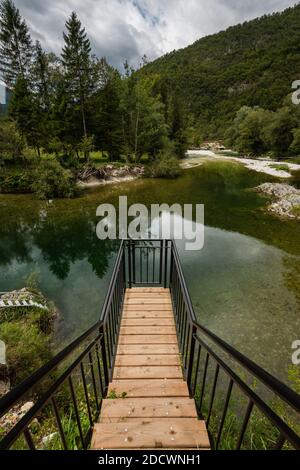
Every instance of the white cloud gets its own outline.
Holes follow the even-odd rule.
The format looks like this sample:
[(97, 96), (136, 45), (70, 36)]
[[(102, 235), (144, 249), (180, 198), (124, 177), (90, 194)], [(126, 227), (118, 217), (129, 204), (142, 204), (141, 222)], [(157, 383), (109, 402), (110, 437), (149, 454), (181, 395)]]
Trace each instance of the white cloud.
[(226, 28), (231, 25), (254, 18), (263, 14), (281, 10), (294, 4), (296, 0), (228, 0), (63, 0), (52, 0), (48, 2), (43, 2), (39, 0), (14, 0), (30, 27), (33, 37), (40, 40), (45, 48), (59, 53), (62, 45), (62, 33), (65, 22), (72, 11), (76, 11), (87, 31), (93, 45), (94, 51), (98, 56), (106, 56), (110, 62), (117, 66), (121, 65), (125, 57), (134, 65), (138, 64), (141, 57), (145, 54), (152, 59), (172, 50), (187, 46), (199, 38)]

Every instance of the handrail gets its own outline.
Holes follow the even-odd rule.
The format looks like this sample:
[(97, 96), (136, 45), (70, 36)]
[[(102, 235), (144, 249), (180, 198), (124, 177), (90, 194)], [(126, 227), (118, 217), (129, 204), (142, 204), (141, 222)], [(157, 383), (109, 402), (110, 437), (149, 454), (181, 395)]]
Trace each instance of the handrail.
[[(218, 433), (215, 437), (215, 448), (219, 447), (233, 386), (238, 386), (248, 400), (248, 404), (239, 435), (236, 448), (241, 448), (253, 408), (257, 407), (279, 433), (276, 448), (281, 449), (286, 441), (300, 449), (300, 437), (240, 376), (213, 348), (212, 344), (218, 347), (245, 370), (262, 385), (270, 390), (279, 398), (299, 413), (300, 409), (300, 397), (297, 393), (198, 322), (194, 310), (175, 242), (171, 240), (121, 240), (99, 320), (95, 324), (29, 377), (0, 399), (0, 418), (39, 385), (73, 353), (83, 346), (71, 363), (67, 363), (67, 369), (54, 376), (46, 391), (38, 394), (37, 400), (33, 406), (5, 436), (0, 443), (0, 448), (9, 448), (21, 434), (31, 450), (36, 448), (31, 435), (30, 424), (34, 418), (46, 405), (51, 407), (63, 448), (68, 448), (67, 440), (63, 428), (55, 395), (59, 388), (65, 383), (69, 388), (82, 448), (87, 448), (95, 417), (99, 414), (102, 400), (106, 395), (114, 365), (125, 291), (127, 287), (147, 285), (169, 287), (173, 304), (178, 340), (182, 356), (182, 362), (191, 397), (195, 398), (199, 416), (206, 419), (208, 431), (213, 409), (217, 385), (220, 369), (230, 378)], [(79, 380), (75, 373), (76, 368), (81, 370), (81, 384), (83, 385), (90, 426), (87, 435), (82, 431), (74, 384)], [(202, 410), (207, 394), (206, 390), (211, 362), (216, 364), (210, 399), (208, 415), (204, 416)], [(96, 415), (92, 415), (88, 386), (92, 387)], [(203, 370), (201, 365), (203, 349), (205, 352)], [(90, 369), (90, 377), (86, 378), (86, 368)], [(202, 339), (203, 334), (209, 339), (208, 344)]]
[[(40, 409), (51, 399), (51, 393), (65, 380), (72, 380), (70, 375), (76, 366), (86, 355), (91, 353), (94, 346), (97, 362), (98, 373), (102, 388), (104, 384), (102, 396), (107, 392), (109, 377), (109, 370), (113, 365), (120, 317), (125, 289), (125, 273), (120, 279), (121, 264), (124, 260), (124, 241), (120, 245), (99, 320), (91, 327), (30, 376), (15, 387), (0, 399), (0, 418), (27, 395), (35, 389), (73, 353), (93, 335), (84, 353), (80, 354), (68, 367), (69, 373), (62, 372), (47, 392), (42, 394), (32, 408), (25, 415), (1, 441), (0, 448), (5, 448), (13, 443), (19, 434), (23, 432), (29, 447), (34, 448), (30, 434), (26, 426)], [(95, 380), (95, 374), (93, 360), (89, 357), (96, 402), (99, 407)], [(91, 407), (88, 403), (87, 386), (83, 363), (80, 363), (88, 408)], [(61, 425), (57, 411), (57, 405), (53, 401), (56, 418), (59, 424), (59, 430), (62, 435), (62, 441), (65, 443)], [(76, 414), (78, 414), (75, 393), (72, 386), (71, 390), (74, 401)], [(85, 439), (81, 440), (84, 448), (86, 444)]]
[(283, 399), (287, 403), (291, 406), (298, 412), (300, 411), (300, 395), (298, 394), (282, 382), (273, 376), (260, 366), (250, 359), (245, 356), (197, 321), (193, 306), (179, 258), (178, 251), (175, 243), (172, 239), (172, 248), (174, 252), (174, 256), (183, 290), (184, 295), (186, 300), (188, 309), (187, 310), (192, 324), (199, 329), (217, 345), (242, 365), (265, 385)]
[(101, 326), (101, 322), (97, 322), (88, 330), (61, 351), (49, 361), (15, 387), (9, 392), (7, 394), (0, 398), (0, 417), (1, 417), (37, 385), (42, 380), (46, 377), (60, 364), (87, 338), (96, 330)]

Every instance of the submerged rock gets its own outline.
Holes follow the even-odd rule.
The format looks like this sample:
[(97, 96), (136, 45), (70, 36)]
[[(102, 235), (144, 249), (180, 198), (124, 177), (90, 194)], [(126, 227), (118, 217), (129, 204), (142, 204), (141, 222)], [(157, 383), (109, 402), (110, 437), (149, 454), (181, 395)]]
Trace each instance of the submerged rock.
[(275, 199), (273, 203), (268, 206), (267, 210), (278, 215), (283, 217), (287, 217), (291, 219), (300, 219), (300, 190), (294, 187), (287, 184), (277, 183), (265, 183), (255, 188), (256, 191), (264, 194), (270, 196)]

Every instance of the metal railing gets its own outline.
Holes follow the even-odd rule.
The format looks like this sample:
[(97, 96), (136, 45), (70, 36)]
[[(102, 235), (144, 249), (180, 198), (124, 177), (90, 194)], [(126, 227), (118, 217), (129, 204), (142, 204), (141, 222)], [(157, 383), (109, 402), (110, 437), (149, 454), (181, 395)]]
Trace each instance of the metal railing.
[[(300, 449), (299, 429), (289, 422), (291, 416), (299, 419), (300, 405), (300, 396), (256, 364), (211, 332), (197, 321), (183, 273), (175, 243), (171, 240), (123, 240), (121, 244), (102, 311), (100, 321), (35, 373), (0, 399), (0, 417), (8, 413), (28, 396), (38, 396), (33, 406), (2, 438), (0, 449), (14, 448), (16, 441), (21, 438), (29, 449), (41, 448), (38, 434), (33, 433), (32, 424), (38, 415), (50, 420), (55, 437), (50, 448), (88, 448), (93, 426), (99, 415), (102, 401), (106, 396), (114, 365), (125, 289), (137, 286), (161, 286), (170, 289), (183, 370), (191, 395), (195, 400), (199, 416), (205, 419), (213, 448), (252, 448), (256, 437), (263, 434), (268, 446), (278, 449), (289, 447)], [(71, 413), (76, 436), (71, 443), (65, 419)], [(265, 390), (269, 390), (280, 406), (274, 407), (266, 397)], [(233, 396), (238, 389), (242, 399), (237, 403)], [(281, 415), (283, 407), (287, 412), (287, 419)], [(247, 436), (250, 428), (252, 433), (250, 440)], [(258, 421), (257, 412), (262, 415)]]
[[(182, 362), (191, 397), (194, 396), (199, 416), (205, 419), (210, 436), (212, 447), (216, 449), (223, 447), (237, 449), (253, 447), (281, 449), (286, 448), (300, 449), (300, 396), (290, 388), (263, 369), (203, 326), (197, 321), (183, 273), (175, 243), (171, 240), (168, 244), (170, 252), (170, 288), (180, 349), (182, 356)], [(232, 399), (234, 389), (238, 389), (239, 401)], [(268, 403), (267, 391), (273, 395), (272, 404)], [(251, 425), (252, 435), (246, 439), (248, 429)], [(226, 441), (225, 445), (221, 445), (224, 432)], [(230, 420), (227, 430), (225, 424), (228, 416)], [(219, 386), (219, 401), (216, 400), (218, 384)], [(282, 414), (287, 416), (286, 420), (282, 419)], [(293, 420), (293, 425), (286, 423)], [(255, 422), (250, 424), (253, 417)], [(260, 440), (258, 445), (254, 441)]]
[(87, 331), (58, 354), (44, 366), (13, 389), (6, 395), (0, 399), (0, 417), (6, 416), (13, 411), (29, 397), (34, 400), (34, 404), (26, 414), (3, 436), (0, 442), (0, 449), (18, 448), (34, 450), (38, 448), (45, 448), (40, 435), (43, 430), (34, 431), (34, 420), (39, 417), (42, 423), (46, 423), (46, 428), (48, 436), (48, 447), (68, 450), (72, 448), (87, 449), (89, 445), (93, 426), (99, 416), (102, 400), (106, 395), (114, 364), (124, 297), (126, 287), (124, 242), (121, 243), (99, 321)]

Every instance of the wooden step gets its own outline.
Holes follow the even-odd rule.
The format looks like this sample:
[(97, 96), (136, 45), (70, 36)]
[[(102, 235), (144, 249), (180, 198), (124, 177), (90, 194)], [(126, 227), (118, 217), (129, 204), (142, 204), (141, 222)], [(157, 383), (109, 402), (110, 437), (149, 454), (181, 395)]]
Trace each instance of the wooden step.
[(175, 326), (149, 326), (146, 325), (142, 326), (121, 326), (120, 331), (120, 335), (172, 335), (176, 334)]
[(177, 337), (174, 333), (173, 335), (120, 335), (119, 338), (119, 345), (138, 344), (176, 344), (177, 346)]
[(163, 379), (167, 378), (174, 379), (178, 379), (182, 378), (182, 371), (181, 367), (177, 366), (137, 366), (131, 367), (127, 366), (125, 367), (115, 367), (114, 372), (114, 379), (134, 379), (138, 380), (143, 379)]
[(92, 444), (92, 449), (155, 449), (159, 448), (170, 449), (182, 449), (186, 448), (193, 449), (208, 449), (210, 445), (205, 425), (203, 421), (199, 421), (194, 418), (179, 418), (163, 419), (159, 423), (155, 420), (145, 418), (141, 420), (123, 423), (99, 423), (95, 425)]
[(171, 309), (169, 310), (135, 310), (123, 311), (122, 319), (134, 319), (132, 318), (141, 319), (159, 319), (157, 318), (172, 319), (174, 322), (174, 316), (172, 311)]
[(128, 344), (118, 345), (117, 351), (117, 355), (138, 355), (153, 354), (154, 352), (158, 355), (162, 355), (179, 354), (178, 344), (156, 344), (154, 350), (153, 345), (141, 344)]
[(146, 355), (142, 354), (138, 355), (129, 354), (127, 355), (117, 355), (115, 362), (115, 367), (121, 367), (130, 366), (128, 367), (137, 366), (179, 366), (180, 364), (179, 356), (176, 354), (171, 355), (167, 354), (152, 354)]
[(133, 287), (131, 288), (126, 290), (126, 293), (147, 293), (151, 292), (151, 293), (166, 292), (170, 294), (170, 290), (169, 288), (157, 287)]
[(130, 419), (137, 418), (172, 418), (176, 417), (185, 418), (197, 418), (197, 414), (194, 400), (186, 397), (176, 398), (158, 398), (152, 397), (150, 398), (113, 399), (106, 399), (102, 401), (101, 416), (101, 422), (106, 422), (112, 419), (116, 420), (121, 418), (125, 419), (125, 417)]
[(121, 327), (131, 326), (174, 326), (174, 320), (171, 316), (170, 318), (123, 318), (121, 323)]
[(152, 296), (144, 299), (136, 298), (131, 298), (125, 299), (124, 305), (126, 306), (135, 305), (141, 306), (146, 305), (164, 305), (171, 306), (171, 300), (169, 296), (165, 298), (157, 298), (156, 296)]
[(113, 379), (112, 383), (109, 385), (108, 396), (111, 394), (119, 396), (125, 395), (128, 398), (134, 397), (138, 398), (149, 397), (188, 397), (189, 395), (187, 384), (183, 380), (177, 379), (139, 379), (141, 380), (129, 379), (123, 380), (117, 379)]
[(170, 292), (164, 292), (160, 291), (162, 292), (155, 292), (151, 293), (145, 292), (127, 292), (125, 295), (125, 299), (162, 299), (162, 298), (171, 300), (170, 299)]

